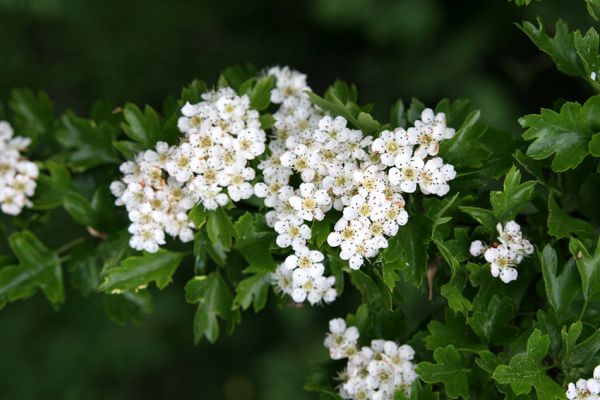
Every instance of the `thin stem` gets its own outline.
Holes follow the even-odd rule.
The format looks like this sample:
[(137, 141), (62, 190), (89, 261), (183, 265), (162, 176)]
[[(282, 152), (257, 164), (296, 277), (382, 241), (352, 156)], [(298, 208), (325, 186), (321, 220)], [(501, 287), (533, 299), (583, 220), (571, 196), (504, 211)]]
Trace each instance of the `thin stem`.
[(587, 309), (588, 304), (588, 300), (586, 299), (584, 302), (582, 309), (579, 316), (579, 320), (582, 320)]
[(85, 238), (81, 237), (79, 237), (65, 244), (57, 249), (56, 248), (56, 252), (59, 254), (64, 253), (64, 252), (69, 250), (85, 241)]
[(73, 257), (69, 254), (59, 258), (58, 261), (61, 264), (66, 261), (70, 260)]

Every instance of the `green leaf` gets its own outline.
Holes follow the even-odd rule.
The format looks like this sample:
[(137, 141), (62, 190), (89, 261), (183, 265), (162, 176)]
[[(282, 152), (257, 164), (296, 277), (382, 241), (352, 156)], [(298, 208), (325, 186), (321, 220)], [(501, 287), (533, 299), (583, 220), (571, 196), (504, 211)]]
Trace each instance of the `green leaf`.
[[(472, 308), (473, 304), (463, 295), (465, 286), (467, 281), (464, 273), (461, 269), (453, 272), (450, 281), (443, 285), (440, 289), (441, 294), (448, 300), (448, 305), (453, 311), (462, 313), (466, 315)], [(451, 263), (455, 265), (454, 269), (458, 267), (458, 261), (456, 261)]]
[(255, 77), (257, 73), (256, 68), (250, 64), (244, 65), (236, 65), (226, 68), (223, 72), (219, 80), (220, 81), (220, 85), (229, 86), (236, 90), (239, 90), (243, 83)]
[(484, 165), (484, 162), (489, 160), (491, 153), (487, 148), (481, 138), (487, 128), (486, 126), (479, 122), (481, 114), (479, 110), (472, 110), (464, 120), (454, 136), (449, 140), (443, 141), (440, 145), (440, 153), (447, 162), (459, 167), (465, 167), (478, 168)]
[(257, 80), (249, 94), (250, 99), (251, 103), (251, 107), (256, 110), (261, 111), (265, 110), (270, 104), (270, 99), (271, 91), (274, 86), (274, 81), (273, 77), (269, 76), (265, 76)]
[(591, 238), (593, 235), (593, 227), (587, 222), (577, 218), (572, 217), (562, 210), (552, 195), (548, 195), (548, 234), (558, 239), (566, 238), (574, 234), (581, 238)]
[(600, 8), (600, 0), (586, 0), (587, 9), (589, 14), (597, 21), (598, 21), (598, 8)]
[(538, 399), (551, 400), (560, 400), (564, 399), (564, 390), (545, 373), (545, 369), (542, 362), (548, 351), (550, 344), (550, 338), (546, 335), (542, 335), (541, 330), (535, 329), (528, 339), (526, 352), (515, 355), (510, 361), (508, 365), (500, 365), (495, 369), (492, 378), (501, 384), (509, 384), (516, 395), (520, 395), (529, 394), (534, 387)]
[(201, 96), (207, 91), (207, 86), (203, 81), (197, 80), (193, 80), (189, 85), (183, 88), (180, 97), (179, 105), (182, 106), (187, 102), (194, 104), (204, 101)]
[(274, 238), (272, 230), (267, 227), (263, 216), (258, 214), (254, 216), (251, 213), (247, 212), (239, 218), (234, 225), (234, 230), (236, 239), (234, 248), (241, 253), (248, 262), (252, 271), (262, 271), (271, 272), (276, 269), (276, 263), (271, 254), (270, 248)]
[(422, 215), (416, 215), (411, 217), (406, 225), (401, 227), (397, 235), (389, 239), (387, 248), (382, 252), (383, 270), (383, 280), (392, 291), (399, 278), (399, 272), (403, 273), (404, 277), (414, 285), (419, 286), (424, 282), (427, 271), (428, 263), (428, 258), (427, 247), (431, 239), (431, 221), (426, 217)]
[(518, 329), (511, 325), (510, 323), (515, 313), (512, 301), (510, 298), (494, 295), (488, 305), (487, 310), (475, 311), (468, 322), (473, 331), (488, 344), (501, 345), (510, 343), (517, 336)]
[(508, 172), (504, 181), (503, 191), (492, 191), (490, 194), (490, 200), (495, 217), (500, 221), (506, 221), (513, 220), (519, 212), (523, 209), (533, 196), (535, 188), (536, 181), (529, 181), (521, 184), (521, 173), (514, 165)]
[(46, 93), (40, 91), (36, 93), (28, 89), (16, 89), (11, 91), (10, 106), (14, 113), (14, 128), (18, 135), (30, 137), (34, 145), (45, 136), (49, 137), (50, 130), (54, 119), (52, 103)]
[(99, 165), (120, 163), (112, 143), (116, 138), (116, 131), (109, 123), (101, 123), (98, 127), (94, 121), (76, 117), (73, 113), (66, 113), (61, 119), (62, 128), (56, 133), (57, 140), (64, 146), (72, 150), (68, 156), (68, 161), (78, 170), (82, 171)]
[(276, 121), (272, 114), (260, 114), (259, 119), (261, 124), (261, 128), (264, 130), (271, 129), (274, 125)]
[(67, 191), (62, 194), (63, 207), (76, 222), (84, 226), (93, 226), (96, 219), (95, 213), (89, 201), (76, 191)]
[(572, 237), (569, 243), (569, 249), (575, 260), (581, 279), (583, 296), (587, 300), (593, 300), (599, 298), (600, 290), (600, 237), (593, 256), (592, 257), (584, 245), (578, 240)]
[(574, 44), (574, 35), (570, 32), (566, 23), (560, 20), (556, 23), (555, 37), (551, 37), (545, 32), (541, 21), (538, 19), (538, 27), (529, 22), (525, 22), (517, 25), (534, 43), (541, 50), (550, 56), (560, 71), (568, 75), (585, 77), (585, 72), (579, 60)]
[(459, 209), (477, 221), (490, 233), (495, 232), (495, 228), (498, 221), (492, 211), (486, 209), (475, 207), (459, 206)]
[(453, 313), (450, 309), (446, 309), (445, 314), (444, 323), (433, 320), (426, 326), (430, 334), (424, 338), (426, 349), (433, 350), (453, 344), (458, 350), (467, 349), (478, 351), (486, 348), (482, 343), (472, 332), (468, 327), (464, 315)]
[(244, 311), (252, 305), (255, 312), (257, 313), (265, 307), (271, 282), (271, 273), (264, 270), (242, 280), (236, 288), (236, 295), (233, 301), (233, 309), (241, 307)]
[(407, 120), (405, 116), (405, 108), (404, 104), (402, 100), (398, 100), (392, 105), (390, 112), (390, 122), (391, 128), (401, 127), (406, 129), (407, 124)]
[(229, 215), (223, 207), (220, 207), (215, 210), (208, 213), (207, 225), (207, 231), (208, 237), (213, 244), (219, 245), (225, 250), (230, 250), (232, 245), (232, 241), (234, 233), (234, 226)]
[(541, 253), (537, 252), (540, 259), (547, 299), (551, 306), (556, 312), (557, 317), (562, 320), (568, 319), (569, 315), (567, 312), (572, 302), (578, 294), (579, 288), (579, 281), (577, 278), (575, 265), (572, 260), (566, 264), (559, 275), (558, 271), (556, 251), (552, 248), (550, 244), (547, 244)]
[(166, 287), (171, 281), (171, 277), (186, 255), (185, 253), (178, 253), (161, 249), (155, 253), (147, 253), (141, 256), (136, 256), (130, 257), (124, 260), (118, 265), (110, 268), (106, 268), (102, 273), (104, 280), (99, 290), (112, 293), (119, 293), (130, 290), (144, 289), (149, 283), (154, 281), (159, 289)]
[(362, 296), (365, 302), (372, 303), (379, 300), (380, 293), (377, 285), (369, 275), (360, 270), (350, 270), (350, 276), (352, 284), (358, 289)]
[(596, 82), (596, 78), (592, 74), (597, 74), (600, 70), (600, 55), (598, 54), (599, 40), (598, 34), (594, 28), (590, 28), (584, 35), (579, 31), (574, 32), (574, 40), (575, 48), (585, 72), (584, 78), (597, 90), (600, 90), (600, 84)]
[(600, 95), (589, 98), (583, 105), (575, 102), (568, 102), (563, 104), (559, 113), (549, 109), (542, 109), (539, 115), (533, 114), (522, 117), (519, 121), (522, 127), (527, 128), (523, 135), (524, 140), (533, 140), (527, 151), (527, 155), (537, 160), (545, 159), (554, 155), (551, 166), (553, 171), (562, 172), (577, 167), (588, 154), (588, 143), (600, 127)]
[(22, 231), (12, 234), (9, 238), (10, 247), (19, 261), (19, 265), (3, 267), (0, 271), (0, 304), (30, 297), (40, 288), (46, 297), (55, 308), (64, 302), (65, 295), (63, 285), (62, 271), (57, 254), (51, 251), (30, 231)]
[(191, 209), (188, 215), (189, 220), (195, 225), (196, 229), (200, 229), (206, 222), (209, 214), (202, 204), (198, 204)]
[(139, 152), (143, 151), (148, 148), (143, 144), (138, 142), (128, 141), (116, 141), (112, 143), (113, 147), (121, 153), (124, 158), (129, 159), (133, 159)]
[(414, 124), (415, 121), (421, 118), (422, 111), (427, 107), (418, 99), (413, 97), (411, 100), (411, 102), (406, 114), (408, 121), (410, 124)]
[(152, 297), (148, 291), (140, 291), (134, 292), (130, 291), (126, 291), (120, 294), (112, 294), (103, 296), (103, 303), (104, 309), (110, 319), (121, 325), (128, 323), (138, 323), (142, 321), (145, 315), (149, 314), (153, 311)]
[(231, 333), (240, 319), (240, 315), (239, 310), (233, 310), (233, 297), (229, 288), (226, 282), (218, 272), (214, 272), (206, 276), (197, 276), (190, 280), (185, 286), (186, 298), (189, 303), (198, 304), (194, 320), (194, 339), (195, 343), (199, 343), (204, 335), (210, 343), (214, 343), (218, 338), (220, 329), (218, 319), (218, 317), (224, 321), (228, 332)]
[(416, 371), (420, 378), (424, 381), (431, 384), (438, 383), (442, 383), (448, 397), (454, 399), (460, 397), (467, 400), (470, 398), (469, 391), (469, 382), (470, 368), (464, 366), (459, 353), (452, 344), (446, 347), (436, 349), (433, 355), (435, 363), (425, 362), (418, 364)]
[(145, 148), (152, 148), (158, 141), (163, 140), (163, 136), (159, 117), (155, 110), (148, 106), (146, 106), (143, 112), (137, 105), (131, 103), (127, 103), (123, 110), (123, 115), (126, 122), (121, 124), (123, 131), (133, 140), (144, 145)]
[[(565, 363), (572, 367), (584, 367), (595, 357), (600, 350), (600, 330), (595, 330), (593, 334), (576, 345), (573, 343), (580, 337), (575, 333), (571, 333), (574, 323), (569, 331), (569, 335), (565, 337), (567, 344), (572, 346), (565, 353)], [(576, 327), (575, 329), (580, 329)]]

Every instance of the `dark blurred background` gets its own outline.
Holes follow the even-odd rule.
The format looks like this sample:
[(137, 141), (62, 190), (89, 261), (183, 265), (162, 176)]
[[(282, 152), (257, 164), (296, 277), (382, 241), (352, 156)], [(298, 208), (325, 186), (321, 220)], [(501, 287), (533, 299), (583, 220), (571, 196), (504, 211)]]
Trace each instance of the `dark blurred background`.
[[(213, 84), (221, 69), (232, 64), (250, 62), (257, 66), (288, 65), (307, 73), (311, 87), (320, 92), (337, 78), (357, 83), (362, 103), (376, 102), (375, 113), (384, 120), (392, 101), (417, 97), (431, 105), (443, 97), (473, 99), (488, 123), (500, 129), (518, 131), (517, 117), (552, 105), (556, 99), (583, 100), (590, 94), (584, 83), (557, 73), (550, 59), (541, 54), (512, 23), (540, 16), (550, 28), (560, 16), (573, 27), (588, 28), (592, 23), (583, 0), (545, 0), (523, 9), (505, 1), (413, 0), (193, 0), (0, 0), (0, 102), (8, 99), (10, 88), (27, 86), (48, 91), (59, 112), (68, 107), (86, 115), (94, 99), (109, 98), (117, 104), (128, 101), (159, 106), (168, 94), (178, 94), (182, 86), (197, 77)], [(314, 398), (301, 390), (311, 364), (327, 357), (321, 344), (328, 319), (353, 310), (352, 301), (318, 309), (271, 307), (257, 317), (248, 312), (236, 333), (214, 345), (192, 346), (193, 307), (185, 304), (182, 287), (186, 277), (182, 276), (163, 292), (155, 293), (155, 311), (136, 325), (119, 326), (107, 318), (98, 299), (83, 299), (72, 291), (61, 311), (54, 312), (39, 295), (29, 301), (10, 305), (0, 312), (0, 399), (163, 399), (290, 400)]]

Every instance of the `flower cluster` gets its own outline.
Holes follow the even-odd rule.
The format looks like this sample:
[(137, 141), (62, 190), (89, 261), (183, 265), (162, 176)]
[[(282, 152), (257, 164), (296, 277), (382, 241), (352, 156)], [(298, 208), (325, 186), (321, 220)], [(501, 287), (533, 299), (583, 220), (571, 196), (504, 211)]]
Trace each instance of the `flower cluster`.
[[(269, 141), (269, 155), (257, 165), (264, 179), (253, 187), (255, 195), (264, 199), (265, 206), (271, 209), (266, 215), (267, 224), (274, 228), (278, 235), (276, 241), (277, 245), (282, 248), (291, 247), (294, 252), (279, 266), (272, 276), (273, 282), (277, 289), (290, 296), (296, 302), (307, 301), (312, 304), (333, 302), (337, 296), (334, 276), (324, 276), (325, 270), (323, 263), (324, 256), (320, 251), (310, 250), (307, 244), (313, 234), (306, 222), (322, 220), (326, 212), (332, 208), (332, 200), (328, 192), (320, 186), (321, 176), (320, 163), (324, 154), (319, 154), (319, 148), (313, 145), (315, 131), (318, 127), (323, 113), (311, 103), (306, 92), (310, 90), (306, 83), (306, 75), (286, 68), (273, 67), (267, 73), (275, 78), (275, 87), (271, 93), (271, 102), (281, 105), (274, 115), (275, 122), (273, 128), (274, 137)], [(297, 189), (290, 185), (294, 171), (301, 176), (302, 182)]]
[[(424, 110), (419, 120), (408, 131), (401, 128), (382, 132), (377, 139), (364, 135), (362, 131), (349, 128), (346, 119), (327, 115), (309, 101), (307, 93), (306, 76), (286, 68), (271, 68), (268, 73), (275, 77), (276, 85), (271, 94), (271, 102), (282, 105), (275, 114), (274, 137), (269, 144), (269, 156), (258, 165), (264, 181), (255, 185), (255, 194), (265, 199), (265, 205), (273, 210), (267, 212), (267, 221), (278, 233), (277, 243), (281, 248), (291, 247), (295, 253), (308, 251), (306, 245), (311, 236), (310, 222), (323, 220), (329, 211), (334, 210), (342, 213), (327, 240), (330, 246), (340, 248), (340, 258), (348, 261), (351, 268), (357, 269), (388, 245), (387, 238), (397, 234), (399, 227), (407, 223), (408, 218), (402, 193), (412, 193), (418, 189), (425, 194), (445, 195), (449, 190), (448, 182), (456, 177), (455, 169), (437, 156), (440, 141), (451, 138), (455, 130), (447, 127), (444, 113), (435, 114), (431, 109)], [(282, 268), (273, 278), (278, 285), (284, 273)], [(303, 282), (292, 279), (292, 287), (302, 286)], [(289, 288), (280, 287), (285, 292), (290, 292)]]
[(19, 215), (24, 207), (31, 207), (32, 203), (29, 198), (34, 194), (37, 185), (36, 181), (39, 175), (39, 170), (36, 164), (23, 157), (23, 153), (32, 141), (28, 138), (17, 136), (13, 137), (14, 133), (12, 128), (8, 122), (0, 121), (0, 208), (3, 213), (10, 215)]
[(470, 253), (475, 257), (483, 255), (486, 261), (490, 263), (492, 276), (499, 277), (504, 283), (508, 283), (517, 279), (518, 275), (517, 266), (522, 262), (523, 258), (532, 254), (534, 250), (533, 246), (528, 240), (524, 239), (521, 230), (520, 225), (514, 221), (509, 221), (503, 226), (499, 222), (497, 226), (499, 244), (495, 244), (489, 247), (479, 240), (472, 242), (470, 246)]
[(248, 96), (239, 96), (230, 88), (223, 88), (218, 91), (205, 93), (202, 102), (195, 104), (186, 103), (181, 110), (183, 116), (178, 119), (178, 128), (184, 134), (179, 144), (170, 147), (164, 142), (157, 143), (155, 151), (149, 150), (139, 153), (133, 161), (128, 161), (121, 165), (122, 179), (112, 183), (111, 190), (117, 198), (116, 204), (126, 206), (131, 222), (129, 230), (132, 235), (130, 246), (136, 249), (156, 252), (165, 242), (165, 233), (184, 241), (193, 240), (193, 225), (188, 219), (187, 212), (199, 202), (209, 211), (225, 205), (231, 200), (236, 201), (247, 199), (253, 195), (252, 181), (256, 175), (254, 169), (248, 166), (248, 162), (263, 153), (265, 149), (266, 133), (261, 129), (258, 112), (251, 109)]
[(567, 399), (572, 400), (596, 400), (600, 399), (600, 365), (594, 369), (593, 378), (587, 379), (580, 379), (575, 383), (569, 383), (567, 388), (566, 395)]
[(405, 395), (410, 396), (410, 388), (412, 383), (418, 377), (415, 371), (415, 366), (412, 362), (415, 353), (412, 347), (408, 345), (398, 346), (394, 341), (372, 340), (369, 346), (358, 348), (359, 333), (356, 327), (347, 327), (343, 319), (339, 318), (329, 321), (330, 332), (323, 343), (329, 349), (330, 357), (335, 360), (348, 358), (346, 369), (341, 372), (339, 376), (341, 383), (339, 387), (340, 396), (345, 399), (353, 399), (392, 400), (397, 392), (402, 391)]

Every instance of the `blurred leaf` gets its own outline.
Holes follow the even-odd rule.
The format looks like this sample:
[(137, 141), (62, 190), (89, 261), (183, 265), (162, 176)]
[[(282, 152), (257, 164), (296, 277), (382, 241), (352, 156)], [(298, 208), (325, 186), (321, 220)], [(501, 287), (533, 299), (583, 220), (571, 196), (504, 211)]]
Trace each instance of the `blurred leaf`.
[(560, 19), (556, 24), (555, 36), (551, 37), (545, 32), (541, 20), (538, 20), (538, 27), (527, 21), (517, 25), (534, 43), (541, 50), (550, 56), (559, 70), (567, 75), (585, 77), (585, 73), (577, 55), (574, 44), (574, 35), (570, 32), (567, 24)]
[(203, 101), (201, 95), (207, 91), (207, 87), (204, 82), (196, 79), (192, 81), (189, 85), (183, 88), (180, 97), (180, 101), (179, 103), (181, 107), (187, 102), (192, 104), (196, 104)]
[(274, 86), (274, 80), (272, 76), (267, 76), (261, 78), (257, 80), (249, 94), (250, 99), (251, 103), (251, 107), (256, 110), (261, 111), (265, 110), (270, 104), (270, 100), (271, 90)]
[(109, 294), (103, 296), (103, 303), (104, 309), (110, 319), (121, 325), (131, 322), (138, 323), (142, 321), (144, 316), (150, 314), (153, 309), (152, 298), (149, 291), (138, 291), (136, 292), (128, 291), (118, 294)]
[(11, 92), (11, 98), (9, 102), (11, 108), (14, 113), (14, 128), (18, 135), (31, 138), (34, 146), (42, 139), (41, 137), (49, 134), (52, 126), (54, 117), (52, 103), (46, 93), (40, 91), (36, 93), (29, 89), (16, 89)]
[(421, 119), (421, 115), (422, 111), (427, 107), (418, 99), (413, 97), (410, 104), (408, 110), (407, 108), (406, 114), (408, 121), (410, 124), (414, 124), (415, 121)]
[(120, 125), (125, 133), (133, 140), (143, 145), (145, 149), (153, 148), (157, 141), (163, 140), (163, 136), (159, 117), (155, 110), (148, 106), (146, 106), (143, 112), (137, 105), (128, 102), (123, 109), (123, 115), (126, 121)]
[(122, 261), (119, 265), (104, 269), (102, 275), (104, 280), (99, 290), (111, 293), (120, 293), (129, 290), (135, 290), (144, 289), (150, 282), (154, 281), (159, 289), (166, 287), (171, 281), (171, 277), (186, 255), (185, 253), (177, 253), (161, 249), (155, 253), (146, 253), (141, 256), (136, 256), (130, 257)]
[(559, 385), (546, 375), (545, 369), (542, 362), (548, 351), (550, 344), (550, 338), (546, 335), (542, 335), (540, 331), (536, 328), (527, 341), (527, 351), (516, 355), (510, 361), (509, 365), (499, 365), (495, 370), (493, 374), (493, 379), (502, 384), (509, 384), (516, 395), (529, 394), (534, 387), (539, 399), (556, 400), (560, 400), (564, 399), (564, 391)]
[(63, 285), (62, 269), (57, 254), (49, 250), (32, 232), (26, 230), (12, 234), (9, 238), (10, 247), (19, 261), (19, 265), (0, 268), (0, 304), (30, 297), (40, 288), (55, 309), (64, 302), (65, 296)]
[(75, 168), (79, 170), (85, 170), (100, 165), (117, 163), (120, 161), (112, 145), (113, 140), (116, 138), (116, 132), (112, 126), (106, 123), (101, 123), (98, 127), (94, 121), (76, 117), (73, 113), (66, 113), (61, 119), (62, 128), (56, 134), (57, 140), (64, 146), (72, 150), (69, 154), (68, 158)]
[(407, 120), (405, 116), (405, 108), (404, 104), (402, 100), (398, 100), (392, 105), (390, 112), (390, 124), (392, 129), (398, 127), (406, 128), (407, 124)]
[(217, 317), (220, 317), (224, 322), (228, 332), (231, 333), (240, 319), (240, 315), (238, 310), (232, 310), (233, 301), (233, 297), (227, 284), (218, 272), (214, 272), (206, 276), (196, 276), (187, 283), (185, 288), (187, 301), (198, 305), (194, 320), (194, 339), (195, 343), (199, 343), (204, 335), (209, 342), (213, 343), (218, 339), (220, 329)]
[(577, 218), (572, 217), (561, 209), (552, 195), (548, 195), (548, 234), (558, 239), (566, 238), (574, 234), (581, 238), (587, 238), (591, 239), (593, 235), (593, 227), (587, 222)]

